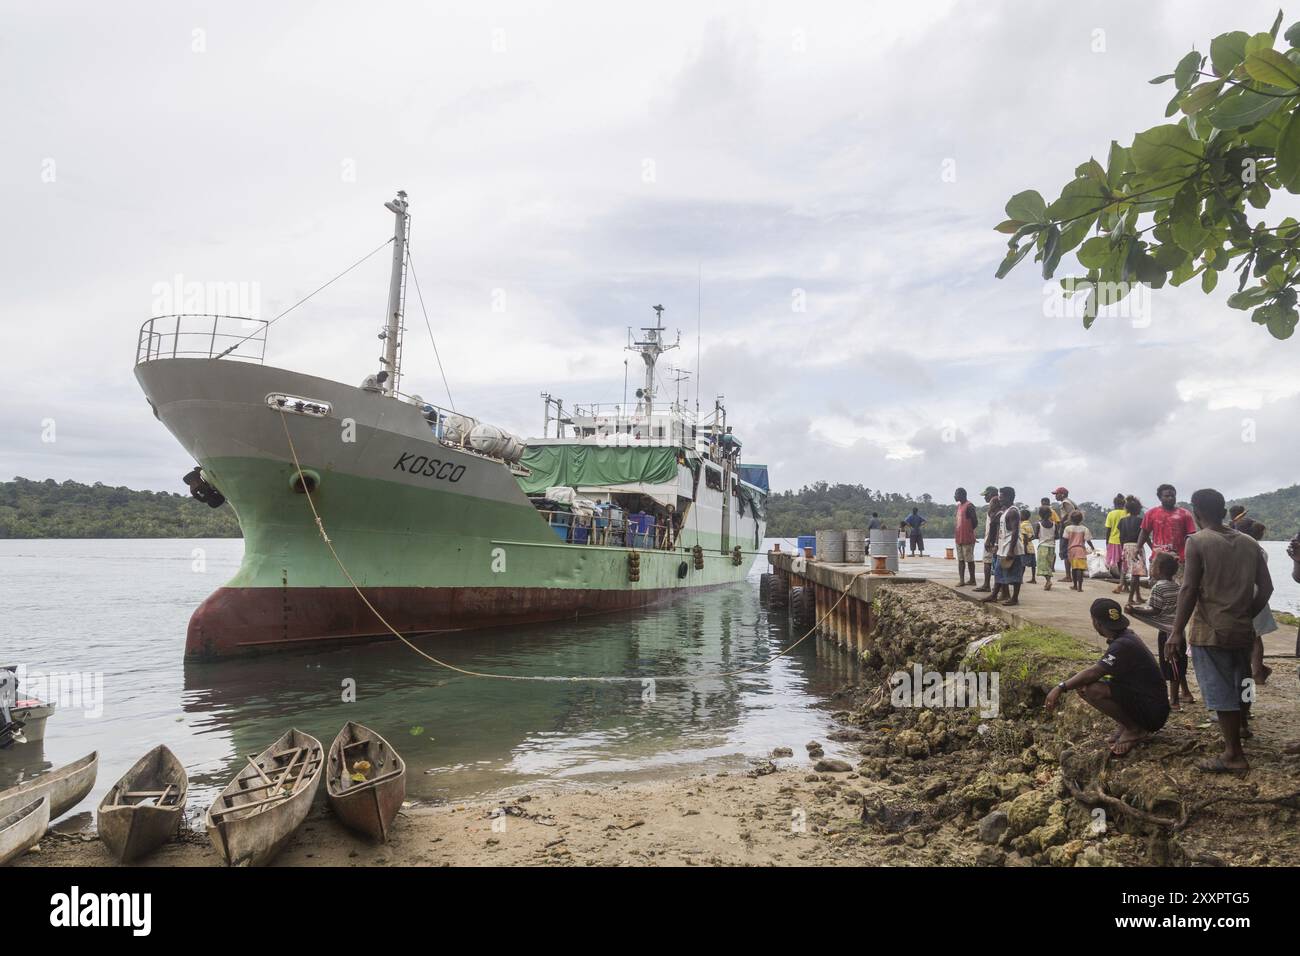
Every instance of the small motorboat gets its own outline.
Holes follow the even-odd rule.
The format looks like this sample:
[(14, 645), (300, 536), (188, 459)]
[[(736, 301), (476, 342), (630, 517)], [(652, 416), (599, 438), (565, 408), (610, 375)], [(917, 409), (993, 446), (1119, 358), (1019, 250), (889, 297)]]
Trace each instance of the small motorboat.
[(159, 745), (140, 758), (105, 795), (97, 810), (97, 828), (100, 838), (112, 854), (121, 862), (130, 862), (143, 857), (174, 836), (183, 819), (188, 787), (188, 777), (184, 767), (168, 746)]
[(53, 714), (56, 706), (52, 703), (46, 703), (31, 697), (20, 697), (16, 665), (0, 667), (0, 749), (16, 744), (36, 743), (44, 740), (46, 720)]
[(405, 799), (406, 769), (404, 761), (382, 736), (360, 724), (349, 721), (332, 742), (328, 757), (326, 777), (327, 799), (335, 815), (348, 827), (363, 833), (380, 842), (387, 842), (389, 827)]
[(6, 864), (36, 844), (42, 838), (48, 827), (50, 817), (49, 810), (49, 796), (43, 795), (16, 810), (0, 817), (0, 865)]
[(230, 866), (261, 866), (271, 861), (307, 816), (319, 786), (325, 756), (320, 741), (293, 728), (246, 764), (218, 796), (206, 813), (205, 824), (210, 840)]
[(80, 759), (52, 770), (0, 792), (0, 818), (15, 812), (40, 796), (50, 796), (47, 823), (56, 820), (82, 800), (92, 789), (96, 778), (98, 763), (97, 751)]

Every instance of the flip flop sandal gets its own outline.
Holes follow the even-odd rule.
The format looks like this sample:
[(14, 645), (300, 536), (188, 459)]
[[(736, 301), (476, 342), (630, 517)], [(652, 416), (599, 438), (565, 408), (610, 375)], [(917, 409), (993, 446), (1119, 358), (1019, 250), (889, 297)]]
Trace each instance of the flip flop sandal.
[(1196, 764), (1197, 769), (1203, 772), (1214, 774), (1228, 774), (1240, 776), (1245, 774), (1249, 768), (1238, 768), (1230, 767), (1224, 763), (1221, 757), (1216, 757), (1209, 760), (1201, 761)]

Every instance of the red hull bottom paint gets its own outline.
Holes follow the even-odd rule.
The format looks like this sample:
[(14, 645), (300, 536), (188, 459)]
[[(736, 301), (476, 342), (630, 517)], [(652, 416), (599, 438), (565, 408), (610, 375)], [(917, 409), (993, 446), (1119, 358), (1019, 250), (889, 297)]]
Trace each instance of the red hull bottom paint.
[[(208, 597), (194, 612), (188, 626), (185, 655), (187, 659), (207, 660), (372, 640), (394, 638), (351, 588), (221, 588)], [(702, 587), (628, 591), (590, 589), (385, 587), (364, 589), (367, 598), (394, 628), (408, 635), (549, 622), (647, 607), (676, 597), (710, 589)]]

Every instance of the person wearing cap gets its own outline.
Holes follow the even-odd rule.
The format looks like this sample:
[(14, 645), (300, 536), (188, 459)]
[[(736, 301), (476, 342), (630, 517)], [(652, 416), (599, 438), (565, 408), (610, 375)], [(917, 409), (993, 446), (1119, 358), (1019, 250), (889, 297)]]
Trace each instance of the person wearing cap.
[(1091, 603), (1090, 614), (1093, 627), (1107, 642), (1106, 652), (1096, 663), (1061, 682), (1048, 693), (1044, 705), (1048, 713), (1056, 709), (1064, 692), (1076, 690), (1081, 698), (1102, 713), (1116, 721), (1118, 728), (1108, 739), (1113, 756), (1122, 757), (1137, 743), (1164, 727), (1169, 715), (1170, 708), (1159, 666), (1141, 639), (1131, 630), (1130, 622), (1117, 602), (1109, 598), (1100, 598)]
[(1206, 707), (1217, 712), (1219, 729), (1224, 741), (1224, 753), (1197, 764), (1198, 769), (1208, 773), (1243, 773), (1250, 768), (1240, 744), (1244, 736), (1249, 736), (1249, 715), (1254, 696), (1254, 682), (1251, 676), (1251, 654), (1255, 640), (1255, 617), (1267, 606), (1274, 587), (1257, 541), (1224, 525), (1226, 507), (1223, 495), (1215, 489), (1198, 489), (1191, 497), (1192, 513), (1199, 530), (1186, 539), (1184, 577), (1167, 652), (1178, 656), (1186, 642), (1190, 644), (1192, 662)]
[(972, 589), (978, 592), (989, 592), (995, 554), (997, 518), (1002, 509), (996, 486), (988, 485), (981, 494), (987, 505), (982, 541), (984, 546), (983, 553), (983, 585)]
[(959, 588), (968, 586), (967, 573), (969, 569), (969, 587), (976, 585), (974, 551), (978, 518), (975, 507), (968, 499), (968, 494), (965, 488), (959, 486), (954, 493), (954, 499), (957, 503), (954, 527), (954, 540), (959, 572)]

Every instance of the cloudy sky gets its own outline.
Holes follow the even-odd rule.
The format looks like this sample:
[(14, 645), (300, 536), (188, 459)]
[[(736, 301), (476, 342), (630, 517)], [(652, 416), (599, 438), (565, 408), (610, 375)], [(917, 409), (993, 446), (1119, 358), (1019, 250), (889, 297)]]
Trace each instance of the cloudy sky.
[[(723, 393), (750, 460), (768, 462), (777, 489), (822, 479), (946, 497), (956, 484), (1015, 483), (1026, 497), (1061, 483), (1097, 501), (1123, 488), (1151, 498), (1159, 481), (1247, 495), (1300, 481), (1298, 341), (1282, 344), (1200, 289), (1160, 290), (1143, 317), (1105, 316), (1087, 333), (1076, 318), (1052, 316), (1032, 262), (995, 281), (1005, 239), (992, 231), (1010, 194), (1032, 186), (1052, 199), (1080, 161), (1161, 121), (1171, 89), (1145, 82), (1226, 29), (1267, 30), (1276, 4), (1204, 2), (919, 2), (435, 4), (303, 3), (6, 4), (0, 37), (2, 349), (0, 353), (0, 476), (56, 477), (177, 491), (190, 462), (149, 411), (131, 373), (137, 331), (171, 284), (237, 283), (269, 319), (391, 235), (385, 202), (400, 187), (411, 195), (413, 258), (456, 407), (526, 435), (540, 432), (543, 389), (573, 402), (622, 400), (625, 329), (648, 321), (657, 302), (686, 344), (671, 360), (698, 378), (704, 406)], [(388, 258), (379, 254), (270, 330), (269, 363), (353, 382), (374, 369), (386, 300)], [(411, 296), (404, 387), (446, 404), (429, 339)], [(695, 356), (697, 291), (702, 291), (702, 356)]]

